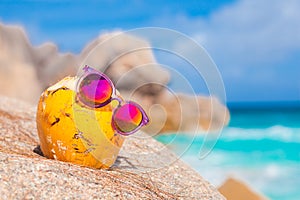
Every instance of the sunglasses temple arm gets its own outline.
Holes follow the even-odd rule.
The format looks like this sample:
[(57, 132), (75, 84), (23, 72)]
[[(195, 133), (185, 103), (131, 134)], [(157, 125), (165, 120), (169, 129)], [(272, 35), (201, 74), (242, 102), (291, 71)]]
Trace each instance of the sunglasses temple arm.
[(141, 112), (142, 112), (143, 119), (141, 124), (144, 125), (148, 124), (150, 120), (149, 119), (145, 111), (141, 108)]
[(86, 72), (90, 72), (99, 73), (98, 71), (87, 65), (85, 65), (83, 69), (85, 73)]

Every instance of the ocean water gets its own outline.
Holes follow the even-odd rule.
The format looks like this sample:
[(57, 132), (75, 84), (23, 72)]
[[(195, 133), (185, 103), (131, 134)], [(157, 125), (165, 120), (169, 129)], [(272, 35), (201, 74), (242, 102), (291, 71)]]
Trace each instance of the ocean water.
[(176, 153), (187, 163), (195, 169), (205, 178), (217, 187), (228, 177), (234, 177), (244, 182), (249, 185), (256, 191), (258, 191), (271, 199), (286, 200), (300, 200), (300, 109), (296, 108), (282, 108), (280, 109), (235, 109), (231, 110), (231, 121), (228, 127), (224, 128), (220, 133), (220, 137), (212, 137), (216, 144), (208, 155), (200, 159), (201, 146), (208, 142), (205, 135), (197, 134), (196, 136), (184, 134), (173, 134), (156, 137), (158, 140), (164, 143)]
[[(201, 174), (205, 178), (216, 186), (220, 185), (227, 177), (232, 176), (245, 182), (258, 191), (272, 199), (289, 200), (300, 200), (300, 109), (289, 108), (273, 109), (239, 109), (231, 110), (231, 121), (229, 126), (223, 129), (219, 137), (213, 137), (212, 141), (206, 140), (206, 136), (202, 134), (192, 135), (182, 134), (159, 136), (158, 140), (164, 143)], [(107, 12), (101, 12), (97, 9), (93, 9), (97, 3), (87, 4), (83, 1), (75, 3), (63, 2), (55, 3), (47, 1), (41, 4), (37, 1), (2, 1), (0, 5), (1, 14), (0, 21), (9, 24), (19, 24), (25, 27), (31, 41), (36, 46), (50, 40), (58, 44), (60, 52), (71, 51), (78, 54), (86, 43), (97, 37), (100, 31), (117, 28), (128, 29), (140, 26), (152, 26), (153, 24), (145, 23), (145, 17), (133, 18), (132, 25), (117, 17), (107, 21), (107, 16), (111, 16), (111, 9), (103, 9)], [(214, 143), (216, 141), (215, 146), (207, 156), (200, 158), (201, 148), (204, 143)]]

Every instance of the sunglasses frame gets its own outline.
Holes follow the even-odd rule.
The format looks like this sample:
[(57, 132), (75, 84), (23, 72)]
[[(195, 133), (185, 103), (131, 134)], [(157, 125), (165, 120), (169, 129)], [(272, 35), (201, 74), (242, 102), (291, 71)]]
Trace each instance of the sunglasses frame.
[[(117, 96), (116, 93), (116, 89), (113, 83), (108, 76), (103, 73), (99, 71), (94, 69), (87, 65), (85, 65), (84, 69), (83, 67), (84, 74), (82, 75), (81, 76), (77, 82), (76, 89), (76, 99), (81, 103), (86, 106), (90, 108), (100, 108), (105, 106), (112, 102), (112, 101), (117, 100), (119, 103), (117, 107), (113, 109), (113, 112), (111, 125), (114, 130), (119, 134), (127, 136), (132, 134), (139, 130), (141, 127), (149, 123), (149, 119), (146, 113), (142, 107), (138, 104), (136, 102), (130, 101), (125, 101)], [(105, 79), (110, 85), (112, 89), (112, 92), (110, 98), (104, 102), (100, 104), (89, 104), (89, 106), (87, 102), (83, 101), (79, 91), (80, 91), (80, 85), (82, 81), (85, 78), (92, 74), (94, 74), (99, 75)], [(114, 116), (118, 110), (120, 108), (126, 104), (130, 104), (136, 106), (140, 111), (142, 115), (142, 118), (140, 124), (134, 129), (128, 132), (124, 132), (118, 129), (114, 123), (113, 120)]]

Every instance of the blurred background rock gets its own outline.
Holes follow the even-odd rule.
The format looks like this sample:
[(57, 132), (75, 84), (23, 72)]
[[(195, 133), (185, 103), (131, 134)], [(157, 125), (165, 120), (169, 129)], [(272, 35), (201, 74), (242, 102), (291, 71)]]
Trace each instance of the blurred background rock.
[[(56, 45), (52, 43), (45, 43), (37, 47), (31, 45), (24, 30), (20, 27), (0, 24), (0, 93), (7, 96), (21, 99), (33, 104), (37, 103), (39, 96), (44, 89), (68, 75), (72, 76), (76, 75), (79, 67), (86, 64), (105, 72), (112, 80), (125, 99), (129, 98), (139, 102), (147, 111), (150, 114), (151, 124), (144, 130), (153, 134), (164, 132), (206, 130), (218, 130), (228, 123), (229, 119), (229, 113), (226, 107), (221, 104), (216, 98), (203, 96), (195, 97), (184, 94), (172, 94), (166, 89), (170, 79), (170, 75), (168, 71), (157, 64), (148, 42), (140, 38), (116, 32), (103, 34), (88, 44), (86, 46), (78, 56), (70, 53), (60, 53)], [(129, 51), (132, 49), (141, 49), (137, 51)], [(110, 40), (113, 36), (114, 40)]]

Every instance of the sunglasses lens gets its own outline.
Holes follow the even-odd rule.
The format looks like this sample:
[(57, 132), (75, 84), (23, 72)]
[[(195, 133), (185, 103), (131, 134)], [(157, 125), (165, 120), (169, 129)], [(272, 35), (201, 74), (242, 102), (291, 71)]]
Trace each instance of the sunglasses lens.
[(96, 106), (106, 103), (111, 97), (113, 90), (111, 85), (109, 81), (105, 78), (99, 74), (91, 74), (87, 76), (81, 81), (79, 88), (79, 96), (81, 101), (86, 104), (91, 106)]
[(141, 111), (137, 106), (133, 104), (128, 103), (118, 108), (117, 109), (114, 114), (113, 117), (113, 121), (115, 128), (119, 130), (122, 133), (124, 133), (124, 135), (128, 135), (133, 131), (141, 124), (143, 117), (143, 115)]

